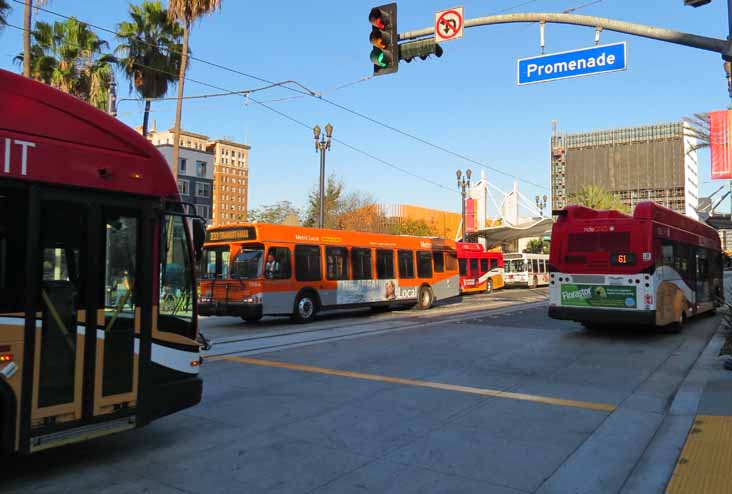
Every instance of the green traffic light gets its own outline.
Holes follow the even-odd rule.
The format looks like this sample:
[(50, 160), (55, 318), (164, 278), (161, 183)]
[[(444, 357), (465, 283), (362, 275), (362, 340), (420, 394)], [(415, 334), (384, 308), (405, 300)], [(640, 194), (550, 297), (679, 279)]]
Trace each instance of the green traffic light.
[(373, 64), (382, 67), (382, 68), (387, 66), (385, 59), (385, 55), (383, 51), (375, 47), (374, 47), (371, 52), (370, 58)]

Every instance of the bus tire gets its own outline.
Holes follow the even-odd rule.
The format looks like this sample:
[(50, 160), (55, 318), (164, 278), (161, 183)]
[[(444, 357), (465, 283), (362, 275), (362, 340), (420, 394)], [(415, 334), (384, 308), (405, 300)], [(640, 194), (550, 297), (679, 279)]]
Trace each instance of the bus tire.
[(491, 279), (488, 279), (486, 286), (486, 288), (485, 293), (488, 294), (492, 293), (493, 289), (493, 283)]
[(311, 291), (304, 291), (299, 294), (295, 302), (292, 319), (299, 323), (308, 323), (314, 321), (318, 308), (318, 303), (317, 296)]
[(434, 300), (434, 296), (431, 289), (427, 286), (423, 286), (419, 289), (417, 303), (416, 305), (419, 310), (426, 310), (432, 307)]
[(7, 384), (0, 382), (0, 457), (11, 455), (14, 451), (15, 437), (16, 411), (16, 400), (13, 392)]

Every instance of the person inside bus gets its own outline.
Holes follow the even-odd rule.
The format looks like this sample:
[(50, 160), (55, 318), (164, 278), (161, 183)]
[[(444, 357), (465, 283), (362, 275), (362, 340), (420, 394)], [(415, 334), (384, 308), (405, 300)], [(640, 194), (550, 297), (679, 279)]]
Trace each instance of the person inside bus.
[(280, 266), (279, 262), (277, 262), (272, 254), (270, 253), (267, 258), (267, 261), (265, 265), (265, 276), (267, 279), (271, 279), (275, 278), (279, 274)]

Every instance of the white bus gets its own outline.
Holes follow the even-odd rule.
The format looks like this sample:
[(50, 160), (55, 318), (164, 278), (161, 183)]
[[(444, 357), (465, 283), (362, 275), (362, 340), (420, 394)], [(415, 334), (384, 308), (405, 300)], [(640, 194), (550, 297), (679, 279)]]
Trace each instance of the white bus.
[(540, 286), (549, 285), (549, 277), (548, 266), (549, 254), (510, 253), (504, 254), (504, 281), (506, 286), (519, 286), (533, 288)]

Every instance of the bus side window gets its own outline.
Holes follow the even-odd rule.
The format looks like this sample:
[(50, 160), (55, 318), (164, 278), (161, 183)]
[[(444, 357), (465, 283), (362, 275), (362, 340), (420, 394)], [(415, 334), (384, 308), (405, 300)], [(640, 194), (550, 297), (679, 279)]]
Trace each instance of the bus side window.
[[(267, 259), (265, 262), (265, 277), (271, 279), (287, 279), (291, 278), (291, 256), (290, 249), (286, 247), (271, 247), (269, 250), (269, 254)], [(274, 262), (269, 271), (268, 272), (269, 258), (270, 254), (273, 258)], [(224, 263), (224, 265), (228, 262), (228, 254)]]
[(487, 273), (490, 269), (489, 268), (489, 260), (487, 259), (480, 259), (480, 270), (481, 274)]
[(326, 247), (326, 278), (329, 280), (345, 280), (349, 279), (348, 264), (348, 250), (344, 247)]
[(394, 279), (394, 252), (390, 250), (376, 250), (377, 279)]
[(498, 259), (490, 259), (490, 269), (491, 271), (497, 269), (498, 267)]
[(424, 251), (417, 251), (417, 273), (419, 278), (431, 278), (433, 274), (432, 269), (432, 256), (430, 252)]
[(459, 258), (461, 259), (458, 259), (459, 268), (459, 272), (460, 276), (466, 276), (467, 274), (467, 260), (463, 258)]
[(322, 279), (321, 257), (320, 253), (321, 251), (319, 246), (307, 245), (295, 245), (295, 272), (297, 281), (318, 281)]
[(478, 259), (474, 258), (469, 260), (470, 272), (471, 276), (479, 275), (478, 274)]
[(352, 279), (359, 280), (372, 279), (371, 249), (363, 248), (351, 248), (352, 274)]
[(443, 252), (439, 251), (433, 251), (433, 253), (434, 271), (440, 273), (444, 272), (444, 259)]
[(409, 250), (399, 250), (398, 255), (399, 277), (403, 279), (409, 279), (414, 278), (414, 255), (413, 251)]
[(455, 252), (451, 251), (449, 252), (444, 252), (445, 258), (445, 267), (446, 271), (455, 272), (458, 268), (458, 260)]
[(538, 259), (534, 259), (530, 262), (532, 263), (533, 271), (535, 273), (539, 273), (539, 261)]

